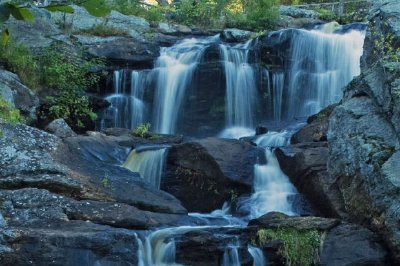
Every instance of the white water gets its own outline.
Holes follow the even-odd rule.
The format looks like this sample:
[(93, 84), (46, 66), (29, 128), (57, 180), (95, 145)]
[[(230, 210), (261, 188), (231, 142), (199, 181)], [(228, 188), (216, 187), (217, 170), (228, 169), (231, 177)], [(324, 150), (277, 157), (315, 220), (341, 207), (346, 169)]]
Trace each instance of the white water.
[(353, 30), (343, 34), (335, 34), (323, 27), (321, 30), (298, 30), (293, 39), (291, 45), (291, 53), (290, 58), (292, 63), (290, 67), (289, 75), (287, 103), (287, 118), (304, 117), (314, 114), (330, 104), (337, 102), (342, 98), (342, 88), (348, 84), (354, 77), (360, 74), (360, 58), (363, 52), (363, 47), (365, 32)]
[(153, 187), (158, 188), (160, 187), (161, 177), (164, 164), (166, 148), (159, 149), (152, 149), (141, 151), (136, 150), (138, 149), (133, 150), (129, 155), (123, 166), (124, 167), (134, 172), (138, 172), (143, 180), (147, 183), (151, 184)]
[(154, 116), (153, 120), (154, 130), (159, 133), (170, 134), (175, 133), (179, 114), (185, 94), (187, 88), (190, 84), (194, 72), (205, 50), (211, 42), (215, 41), (215, 37), (203, 39), (186, 39), (176, 45), (166, 48), (161, 48), (161, 54), (156, 63), (156, 67), (153, 71), (157, 81), (157, 89), (154, 107)]
[(249, 48), (251, 41), (246, 42), (248, 43), (236, 45), (232, 47), (221, 44), (220, 49), (224, 66), (226, 81), (226, 123), (228, 127), (244, 127), (250, 128), (254, 127), (254, 116), (255, 112), (254, 108), (256, 105), (257, 93), (254, 70), (248, 61)]
[(273, 117), (275, 122), (280, 122), (282, 118), (282, 105), (283, 99), (284, 79), (284, 73), (280, 72), (281, 73), (273, 73), (272, 78), (272, 84), (274, 89), (273, 102)]
[[(146, 113), (146, 108), (143, 99), (144, 91), (146, 87), (146, 72), (120, 70), (118, 71), (114, 71), (113, 78), (113, 82), (114, 94), (111, 95), (105, 98), (111, 105), (102, 114), (101, 128), (112, 127), (117, 127), (133, 129), (138, 125), (144, 122), (144, 117)], [(128, 80), (128, 75), (130, 75), (129, 79), (131, 80), (130, 87), (125, 80)]]
[(266, 260), (262, 251), (262, 250), (256, 247), (249, 245), (248, 247), (248, 251), (251, 255), (253, 259), (253, 266), (266, 266), (267, 264)]
[(238, 252), (238, 246), (240, 245), (228, 245), (224, 253), (222, 263), (221, 261), (221, 266), (239, 266), (241, 265)]

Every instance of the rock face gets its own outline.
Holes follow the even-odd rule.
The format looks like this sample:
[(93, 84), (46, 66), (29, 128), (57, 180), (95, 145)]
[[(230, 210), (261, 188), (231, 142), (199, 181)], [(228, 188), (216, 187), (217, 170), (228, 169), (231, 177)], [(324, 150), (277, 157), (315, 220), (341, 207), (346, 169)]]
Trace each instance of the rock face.
[(46, 127), (46, 129), (45, 130), (61, 138), (72, 137), (77, 135), (69, 126), (65, 121), (64, 119), (57, 119), (53, 121)]
[[(343, 198), (346, 210), (349, 214), (352, 221), (367, 225), (380, 233), (389, 247), (397, 264), (400, 262), (400, 231), (398, 223), (400, 217), (399, 206), (400, 198), (399, 165), (400, 103), (396, 91), (399, 83), (398, 74), (400, 70), (399, 64), (395, 62), (390, 62), (390, 58), (386, 57), (374, 48), (374, 40), (381, 37), (376, 33), (384, 32), (393, 33), (397, 41), (400, 37), (400, 2), (392, 0), (381, 2), (375, 2), (369, 17), (372, 23), (367, 34), (366, 47), (362, 62), (362, 74), (351, 83), (344, 91), (344, 98), (339, 106), (332, 112), (329, 124), (328, 138), (329, 144), (329, 157), (328, 168), (329, 174), (337, 185)], [(399, 44), (393, 43), (394, 47)]]
[(119, 166), (126, 157), (130, 149), (130, 144), (135, 142), (134, 138), (127, 135), (118, 136), (109, 136), (99, 133), (92, 133), (88, 136), (75, 136), (62, 139), (42, 131), (23, 125), (15, 126), (0, 124), (2, 135), (0, 139), (0, 214), (0, 264), (5, 265), (15, 264), (20, 265), (32, 263), (38, 265), (58, 264), (69, 265), (92, 265), (98, 263), (104, 263), (108, 265), (137, 265), (137, 244), (134, 232), (126, 229), (146, 229), (163, 225), (176, 225), (187, 219), (186, 212), (177, 199), (167, 193), (152, 188), (142, 182), (138, 174), (129, 171)]
[(0, 69), (0, 96), (4, 99), (13, 107), (19, 109), (22, 113), (24, 115), (33, 120), (36, 116), (36, 109), (39, 104), (39, 100), (37, 96), (28, 88), (22, 84), (20, 80), (16, 74)]
[(253, 164), (257, 162), (258, 152), (257, 148), (245, 142), (234, 140), (225, 140), (213, 138), (206, 138), (173, 146), (169, 149), (166, 161), (166, 167), (165, 174), (162, 179), (161, 188), (177, 197), (189, 211), (204, 212), (209, 212), (216, 209), (220, 209), (225, 201), (234, 200), (237, 196), (251, 192), (253, 173)]
[(222, 41), (223, 40), (227, 42), (243, 42), (251, 38), (252, 34), (254, 34), (253, 32), (249, 31), (239, 30), (241, 29), (230, 28), (232, 29), (224, 29), (221, 34)]

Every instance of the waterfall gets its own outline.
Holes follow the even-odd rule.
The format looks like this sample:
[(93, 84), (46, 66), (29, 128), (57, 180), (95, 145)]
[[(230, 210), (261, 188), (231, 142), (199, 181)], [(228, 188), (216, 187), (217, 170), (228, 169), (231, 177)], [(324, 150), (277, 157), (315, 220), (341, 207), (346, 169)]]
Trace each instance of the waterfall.
[(284, 73), (280, 72), (281, 73), (273, 73), (272, 78), (272, 85), (274, 89), (273, 102), (273, 117), (275, 122), (279, 122), (281, 121), (282, 103), (283, 99), (284, 79)]
[(159, 133), (170, 134), (176, 133), (176, 129), (178, 117), (184, 98), (186, 90), (192, 79), (193, 74), (202, 57), (203, 53), (210, 43), (216, 40), (216, 36), (204, 39), (186, 39), (171, 47), (163, 47), (160, 52), (161, 54), (156, 63), (156, 67), (153, 72), (157, 80), (157, 89), (154, 107), (154, 130)]
[(321, 30), (297, 30), (292, 39), (291, 46), (290, 63), (287, 102), (287, 112), (286, 117), (290, 119), (297, 117), (305, 117), (316, 113), (328, 105), (339, 101), (342, 96), (342, 88), (348, 84), (354, 77), (360, 74), (360, 57), (362, 56), (365, 33), (357, 30), (352, 30), (342, 34), (332, 33), (332, 30), (328, 31), (324, 26)]
[(248, 251), (251, 255), (253, 259), (253, 266), (263, 266), (267, 265), (265, 257), (261, 249), (258, 248), (250, 245), (248, 247)]
[(229, 127), (235, 127), (254, 128), (254, 118), (257, 95), (257, 92), (255, 78), (255, 74), (252, 66), (249, 64), (248, 59), (249, 49), (251, 41), (246, 42), (248, 43), (236, 45), (232, 47), (221, 44), (220, 49), (224, 66), (226, 79), (226, 125)]
[[(119, 70), (113, 72), (113, 85), (114, 93), (111, 95), (105, 98), (111, 105), (103, 112), (100, 124), (100, 128), (110, 127), (118, 127), (131, 129), (144, 122), (144, 118), (146, 111), (145, 105), (143, 99), (144, 92), (147, 80), (147, 76), (145, 72)], [(130, 86), (127, 84), (130, 79)]]
[(138, 149), (133, 150), (129, 155), (123, 166), (131, 171), (140, 173), (141, 178), (144, 179), (145, 182), (150, 184), (156, 188), (159, 188), (160, 186), (161, 177), (164, 164), (166, 148), (159, 148), (157, 149), (146, 149), (142, 150)]
[(238, 252), (238, 245), (228, 245), (224, 253), (222, 263), (221, 261), (221, 266), (239, 266), (241, 265)]

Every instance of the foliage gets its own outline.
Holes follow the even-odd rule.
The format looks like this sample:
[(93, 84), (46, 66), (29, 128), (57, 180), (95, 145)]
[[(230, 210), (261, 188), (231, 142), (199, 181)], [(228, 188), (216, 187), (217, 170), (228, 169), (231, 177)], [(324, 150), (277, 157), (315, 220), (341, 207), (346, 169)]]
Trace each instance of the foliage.
[(399, 63), (400, 61), (400, 47), (396, 47), (395, 42), (395, 36), (392, 32), (387, 34), (381, 34), (380, 36), (376, 36), (374, 43), (374, 53), (380, 57), (389, 61)]
[(78, 33), (80, 34), (87, 35), (100, 36), (104, 37), (111, 36), (129, 36), (129, 33), (125, 30), (107, 25), (108, 24), (100, 24), (95, 26), (94, 26), (91, 28), (79, 31)]
[(119, 12), (126, 15), (132, 15), (142, 17), (151, 22), (158, 22), (165, 21), (169, 13), (173, 13), (175, 9), (171, 6), (146, 6), (142, 4), (137, 1), (117, 0), (113, 0), (108, 3), (108, 8)]
[(41, 119), (53, 120), (54, 119), (61, 118), (65, 119), (67, 123), (75, 129), (85, 128), (85, 121), (95, 120), (97, 116), (90, 107), (88, 98), (80, 93), (76, 90), (67, 90), (61, 92), (57, 97), (51, 96), (46, 97), (46, 106), (45, 111), (40, 112), (39, 115)]
[(280, 228), (276, 229), (262, 229), (257, 232), (258, 245), (265, 246), (269, 242), (275, 240), (279, 240), (283, 242), (283, 245), (279, 252), (286, 260), (286, 265), (312, 265), (317, 263), (318, 257), (318, 251), (320, 244), (320, 233), (316, 230), (305, 230), (303, 231), (292, 228)]
[(322, 8), (318, 8), (320, 9), (316, 9), (317, 13), (319, 14), (319, 18), (322, 20), (327, 21), (331, 21), (335, 20), (336, 17), (335, 17), (334, 13), (330, 10)]
[(149, 130), (151, 126), (151, 124), (149, 123), (141, 123), (143, 124), (139, 124), (134, 131), (134, 134), (142, 138), (146, 137), (148, 134)]
[(175, 17), (178, 21), (178, 22), (193, 26), (199, 26), (205, 28), (210, 28), (215, 27), (220, 25), (219, 17), (222, 10), (219, 9), (219, 6), (216, 1), (212, 0), (197, 1), (189, 0), (183, 0), (179, 5), (179, 7), (176, 12)]
[(22, 116), (21, 115), (19, 110), (11, 107), (7, 101), (5, 101), (0, 95), (0, 122), (4, 123), (8, 123), (13, 125), (15, 124), (24, 122), (24, 120)]
[(38, 65), (35, 59), (30, 50), (23, 45), (18, 43), (13, 42), (9, 42), (4, 46), (0, 46), (0, 62), (3, 62), (5, 64), (6, 68), (13, 72), (17, 73), (23, 83), (29, 87), (36, 90), (39, 86), (40, 80), (38, 68)]
[(70, 52), (56, 47), (51, 47), (44, 51), (44, 53), (38, 58), (41, 69), (42, 82), (46, 87), (55, 88), (59, 90), (85, 90), (98, 82), (99, 78), (97, 74), (90, 72), (95, 67), (103, 64), (102, 60), (96, 59), (86, 60), (81, 53)]

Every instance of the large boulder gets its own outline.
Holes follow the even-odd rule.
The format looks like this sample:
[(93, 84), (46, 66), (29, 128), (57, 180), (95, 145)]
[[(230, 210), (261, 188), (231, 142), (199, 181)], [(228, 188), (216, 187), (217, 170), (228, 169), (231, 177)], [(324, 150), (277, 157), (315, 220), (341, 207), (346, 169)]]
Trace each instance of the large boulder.
[(236, 199), (239, 195), (251, 192), (253, 173), (253, 167), (257, 160), (259, 154), (257, 148), (246, 142), (235, 140), (226, 140), (214, 138), (207, 138), (172, 146), (169, 150), (166, 162), (166, 169), (161, 184), (161, 188), (177, 197), (189, 211), (194, 211), (207, 212), (221, 208), (224, 202)]

